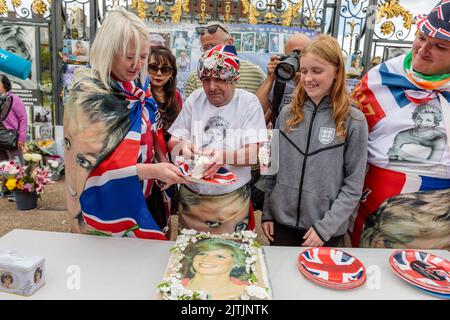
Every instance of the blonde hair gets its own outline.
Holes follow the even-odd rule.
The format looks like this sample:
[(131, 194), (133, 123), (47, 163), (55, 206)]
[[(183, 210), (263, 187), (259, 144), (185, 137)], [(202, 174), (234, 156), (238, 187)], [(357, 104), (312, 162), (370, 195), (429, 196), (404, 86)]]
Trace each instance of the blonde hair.
[[(350, 111), (350, 100), (346, 88), (346, 76), (344, 58), (340, 47), (336, 39), (327, 35), (321, 35), (305, 46), (300, 55), (311, 54), (321, 58), (332, 64), (336, 67), (336, 76), (331, 89), (331, 100), (333, 111), (333, 119), (335, 123), (337, 136), (341, 137), (345, 137), (346, 131), (345, 121)], [(290, 131), (292, 127), (300, 123), (304, 120), (304, 105), (308, 97), (305, 88), (300, 83), (295, 91), (291, 106), (292, 106), (288, 120), (286, 121), (285, 130)]]
[[(90, 53), (90, 63), (94, 72), (96, 72), (101, 81), (106, 88), (110, 89), (109, 83), (112, 63), (115, 54), (119, 54), (124, 58), (130, 44), (134, 45), (136, 49), (135, 64), (138, 62), (139, 56), (143, 41), (149, 41), (149, 32), (144, 22), (139, 19), (136, 15), (119, 6), (108, 13), (96, 35)], [(147, 67), (145, 64), (141, 71), (140, 76), (141, 81), (144, 81), (147, 76)]]

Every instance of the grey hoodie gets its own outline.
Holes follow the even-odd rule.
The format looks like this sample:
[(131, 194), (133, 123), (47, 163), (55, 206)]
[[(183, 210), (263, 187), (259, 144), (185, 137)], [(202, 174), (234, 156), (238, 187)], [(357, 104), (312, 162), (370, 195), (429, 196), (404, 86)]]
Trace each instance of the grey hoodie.
[(276, 221), (281, 224), (294, 228), (307, 230), (312, 226), (324, 243), (332, 237), (343, 235), (347, 229), (350, 217), (356, 209), (362, 192), (367, 160), (368, 127), (362, 112), (353, 107), (346, 121), (347, 134), (345, 140), (336, 136), (336, 129), (332, 115), (331, 97), (323, 98), (317, 107), (309, 99), (305, 102), (304, 113), (304, 121), (292, 128), (290, 132), (285, 131), (285, 124), (291, 110), (290, 105), (282, 109), (274, 129), (279, 129), (279, 168), (277, 174), (268, 177), (267, 181), (262, 221)]

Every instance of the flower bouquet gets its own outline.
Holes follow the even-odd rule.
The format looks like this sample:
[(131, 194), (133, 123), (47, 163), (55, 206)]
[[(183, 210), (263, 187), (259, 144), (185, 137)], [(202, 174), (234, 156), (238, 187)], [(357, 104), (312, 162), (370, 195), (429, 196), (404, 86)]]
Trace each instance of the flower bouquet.
[[(43, 192), (44, 186), (53, 182), (49, 177), (49, 170), (42, 165), (42, 156), (39, 154), (24, 154), (23, 157), (26, 162), (25, 166), (13, 161), (6, 161), (0, 162), (0, 187), (3, 192), (7, 191), (15, 193), (17, 206), (19, 210), (26, 210), (35, 208), (37, 203), (37, 199)], [(22, 207), (21, 199), (30, 198), (33, 200), (32, 204)]]
[(63, 173), (64, 167), (64, 162), (62, 157), (56, 154), (56, 145), (55, 140), (51, 139), (47, 140), (30, 141), (26, 143), (24, 150), (25, 153), (38, 154), (42, 156), (42, 161), (43, 165), (47, 168), (50, 173), (49, 177), (54, 181), (57, 181)]
[(48, 158), (50, 159), (47, 159), (47, 167), (50, 173), (49, 178), (54, 181), (56, 181), (59, 179), (64, 168), (64, 164), (63, 163), (62, 158), (58, 158), (52, 159)]
[(49, 139), (45, 140), (31, 141), (26, 143), (24, 150), (25, 153), (31, 153), (40, 154), (45, 157), (48, 156), (55, 156), (56, 154), (56, 144), (54, 140), (52, 139)]

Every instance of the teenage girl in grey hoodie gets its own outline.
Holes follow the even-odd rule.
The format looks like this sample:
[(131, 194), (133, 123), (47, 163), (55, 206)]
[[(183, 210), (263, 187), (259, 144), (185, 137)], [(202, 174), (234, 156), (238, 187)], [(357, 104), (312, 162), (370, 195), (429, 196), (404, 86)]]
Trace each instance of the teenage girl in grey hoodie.
[(265, 199), (262, 222), (263, 231), (273, 245), (300, 246), (337, 246), (346, 232), (350, 216), (355, 212), (361, 195), (366, 166), (368, 130), (364, 115), (357, 109), (352, 107), (346, 91), (344, 59), (338, 43), (332, 36), (319, 36), (302, 51), (300, 61), (301, 80), (290, 106), (284, 108), (280, 114), (275, 127), (279, 132), (278, 173), (269, 177)]

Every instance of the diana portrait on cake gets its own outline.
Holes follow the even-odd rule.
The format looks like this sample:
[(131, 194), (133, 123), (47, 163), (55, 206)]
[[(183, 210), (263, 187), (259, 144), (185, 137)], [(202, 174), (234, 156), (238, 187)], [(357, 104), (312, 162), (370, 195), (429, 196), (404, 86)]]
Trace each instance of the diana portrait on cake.
[(231, 240), (217, 239), (205, 239), (189, 245), (186, 249), (184, 257), (182, 261), (183, 286), (193, 291), (197, 290), (208, 293), (208, 299), (217, 300), (222, 300), (239, 299), (241, 295), (245, 292), (245, 287), (249, 285), (248, 280), (252, 275), (246, 271), (246, 255), (237, 242)]

